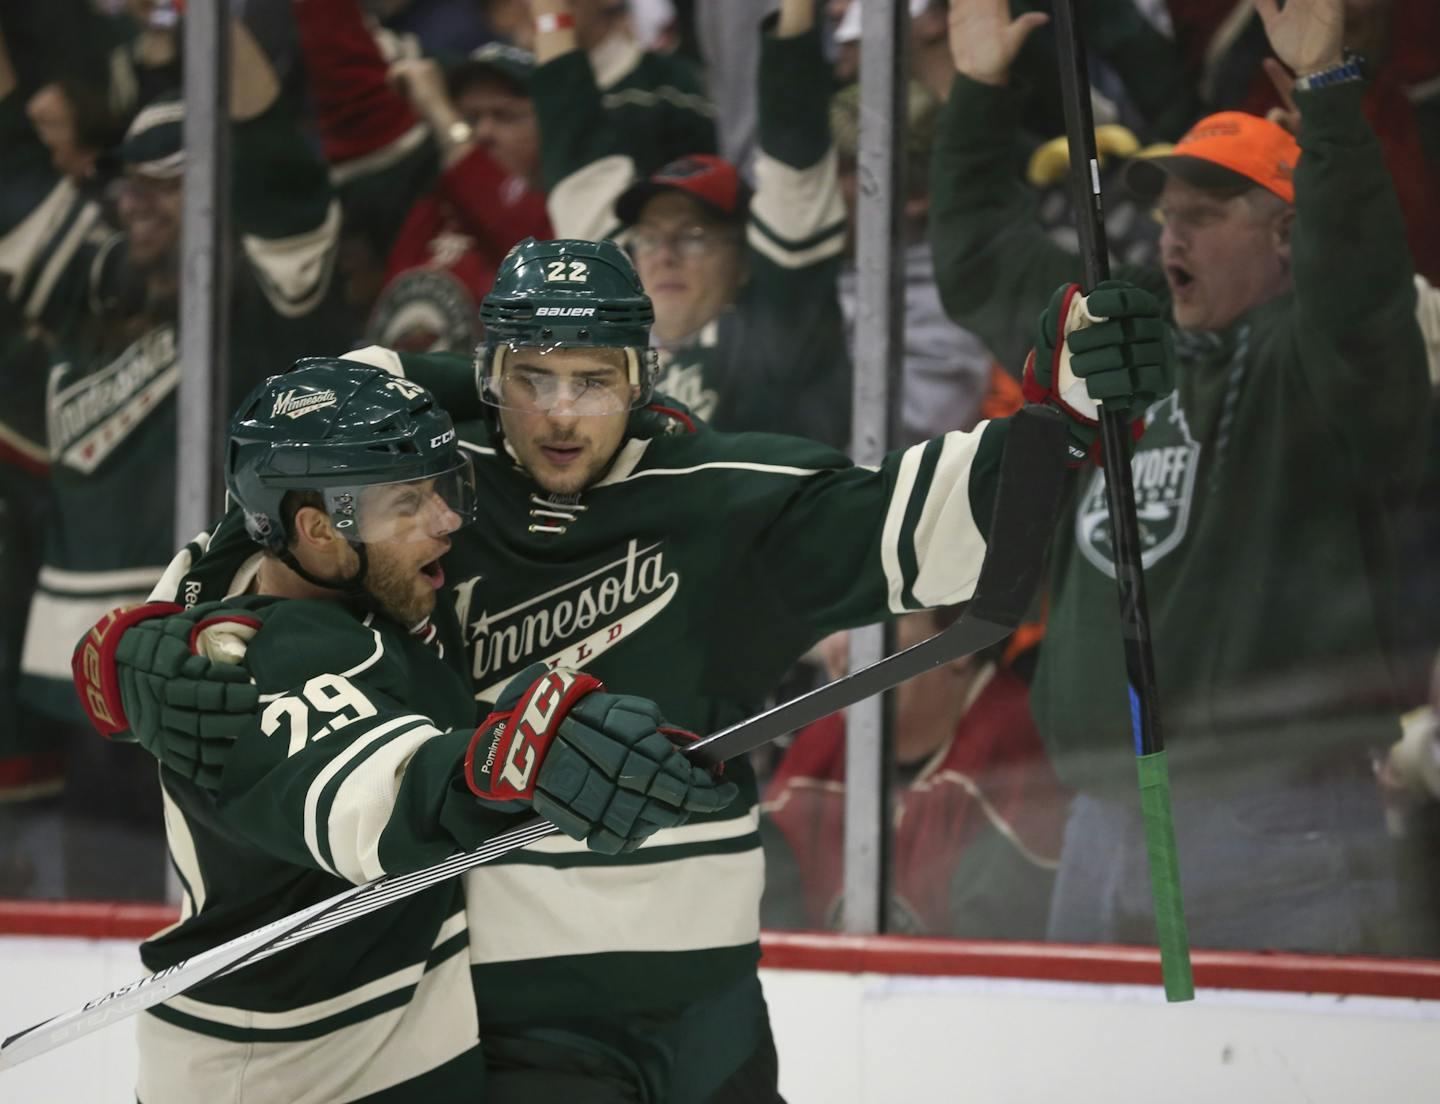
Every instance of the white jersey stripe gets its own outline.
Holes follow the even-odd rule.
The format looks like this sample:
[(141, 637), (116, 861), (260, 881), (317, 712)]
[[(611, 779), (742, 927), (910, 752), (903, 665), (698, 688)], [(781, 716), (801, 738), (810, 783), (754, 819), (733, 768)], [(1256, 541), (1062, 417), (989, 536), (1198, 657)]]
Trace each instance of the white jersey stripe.
[[(690, 824), (659, 830), (643, 844), (644, 851), (662, 847), (738, 838), (757, 831), (759, 826), (759, 807), (753, 807), (741, 816), (731, 819)], [(584, 853), (589, 850), (583, 840), (574, 840), (562, 835), (554, 835), (530, 844), (525, 849), (529, 853), (570, 854)]]
[(931, 479), (923, 508), (912, 536), (918, 569), (913, 588), (914, 598), (924, 606), (947, 605), (968, 600), (974, 591), (987, 545), (971, 512), (969, 490), (970, 472), (986, 423), (982, 422), (974, 431), (946, 433), (942, 450)]
[[(533, 864), (482, 865), (464, 876), (470, 931), (470, 961), (476, 965), (611, 952), (673, 952), (739, 946), (754, 942), (759, 938), (758, 910), (735, 907), (737, 901), (758, 901), (764, 885), (764, 859), (759, 845), (740, 852), (692, 855), (671, 861), (639, 865), (557, 868)], [(603, 902), (623, 900), (624, 908), (604, 908)], [(555, 908), (559, 900), (572, 902), (571, 907)]]
[(319, 831), (319, 804), (326, 785), (368, 747), (396, 730), (415, 725), (428, 725), (428, 719), (417, 714), (407, 714), (387, 721), (356, 740), (316, 775), (307, 792), (303, 817), (304, 837), (307, 848), (321, 869), (340, 876), (335, 868), (324, 859), (320, 846)]
[(185, 889), (178, 923), (182, 923), (203, 909), (207, 898), (204, 874), (197, 852), (193, 836), (183, 813), (162, 783), (163, 814), (168, 848)]
[(161, 571), (158, 567), (141, 587), (131, 591), (112, 591), (96, 596), (74, 596), (53, 594), (38, 588), (32, 597), (21, 659), (21, 669), (27, 674), (68, 683), (72, 680), (71, 659), (76, 643), (105, 615), (119, 605), (142, 603)]
[(164, 565), (141, 567), (108, 571), (70, 571), (46, 565), (40, 568), (38, 580), (40, 586), (54, 592), (67, 594), (99, 595), (138, 590), (148, 590), (155, 585), (166, 569)]
[(738, 470), (766, 474), (785, 475), (803, 478), (835, 470), (834, 468), (808, 468), (735, 461), (715, 461), (684, 468), (650, 469), (632, 473), (626, 478), (631, 480), (654, 476), (679, 476), (707, 470)]
[(899, 559), (899, 543), (902, 538), (903, 521), (913, 492), (924, 449), (927, 445), (923, 443), (904, 450), (898, 470), (896, 484), (887, 509), (881, 536), (881, 559), (888, 586), (888, 607), (893, 612), (900, 613), (907, 609), (902, 600), (905, 583)]
[(392, 816), (399, 789), (410, 760), (422, 744), (441, 732), (427, 723), (391, 739), (347, 773), (334, 795), (326, 821), (326, 828), (334, 865), (340, 875), (358, 885), (387, 874), (378, 857), (380, 839)]

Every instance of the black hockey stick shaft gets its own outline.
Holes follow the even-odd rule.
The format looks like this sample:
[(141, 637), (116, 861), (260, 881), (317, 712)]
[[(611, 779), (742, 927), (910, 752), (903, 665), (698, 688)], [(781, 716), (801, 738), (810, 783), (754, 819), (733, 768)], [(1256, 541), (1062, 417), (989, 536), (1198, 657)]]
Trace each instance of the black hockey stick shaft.
[[(1123, 415), (1102, 406), (1100, 420), (1102, 451), (1119, 602), (1131, 721), (1139, 772), (1147, 851), (1165, 988), (1168, 1000), (1179, 1001), (1194, 997), (1188, 940), (1182, 902), (1169, 787), (1130, 461), (1128, 419)], [(1085, 47), (1075, 9), (1081, 0), (1054, 0), (1054, 12), (1072, 186), (1083, 275), (1082, 288), (1087, 294), (1110, 275)]]
[[(815, 721), (925, 671), (1003, 640), (1020, 623), (1038, 583), (1063, 494), (1064, 429), (1057, 413), (1029, 407), (1011, 419), (984, 561), (973, 597), (960, 621), (933, 637), (855, 673), (711, 735), (685, 748), (692, 760), (709, 766), (756, 748), (782, 734)], [(75, 1009), (13, 1034), (0, 1043), (0, 1071), (177, 995), (209, 979), (239, 970), (507, 853), (559, 832), (553, 824), (536, 817), (476, 848), (419, 871), (386, 876), (344, 892), (131, 983)]]

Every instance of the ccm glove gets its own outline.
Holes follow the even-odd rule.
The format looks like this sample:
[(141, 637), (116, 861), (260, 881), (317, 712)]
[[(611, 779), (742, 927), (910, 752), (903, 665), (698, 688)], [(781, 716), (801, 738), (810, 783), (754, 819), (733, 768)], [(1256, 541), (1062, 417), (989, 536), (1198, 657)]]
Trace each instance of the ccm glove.
[(187, 610), (172, 603), (151, 603), (110, 613), (86, 634), (72, 658), (72, 674), (82, 702), (93, 725), (110, 739), (138, 742), (166, 767), (205, 788), (216, 789), (234, 741), (254, 723), (259, 706), (258, 691), (242, 663), (246, 645), (261, 623), (244, 612), (211, 601)]
[(682, 825), (692, 813), (710, 813), (725, 808), (739, 792), (734, 784), (721, 782), (709, 770), (691, 764), (675, 746), (695, 737), (665, 724), (657, 706), (647, 699), (607, 693), (600, 681), (580, 672), (536, 664), (514, 677), (472, 740), (465, 764), (465, 777), (473, 793), (488, 801), (525, 801), (572, 839), (584, 839), (591, 850), (610, 855), (635, 849), (658, 829)]
[(1122, 281), (1104, 281), (1085, 297), (1077, 284), (1063, 285), (1055, 292), (1040, 319), (1036, 344), (1026, 364), (1022, 391), (1028, 401), (1053, 406), (1067, 415), (1069, 465), (1076, 468), (1092, 458), (1099, 460), (1098, 420), (1100, 404), (1131, 419), (1132, 438), (1137, 441), (1143, 432), (1143, 414), (1148, 407), (1174, 389), (1173, 340), (1159, 301), (1146, 290)]

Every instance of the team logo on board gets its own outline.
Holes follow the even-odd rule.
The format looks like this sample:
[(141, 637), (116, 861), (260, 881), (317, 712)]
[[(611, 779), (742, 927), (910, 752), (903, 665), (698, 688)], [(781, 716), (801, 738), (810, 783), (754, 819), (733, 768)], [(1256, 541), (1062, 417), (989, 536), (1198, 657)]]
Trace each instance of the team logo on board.
[[(1188, 531), (1201, 450), (1190, 431), (1177, 397), (1172, 395), (1148, 410), (1146, 431), (1131, 462), (1143, 566), (1148, 568), (1179, 546)], [(1085, 558), (1101, 571), (1113, 578), (1113, 538), (1106, 499), (1104, 469), (1096, 469), (1076, 514), (1076, 540)]]

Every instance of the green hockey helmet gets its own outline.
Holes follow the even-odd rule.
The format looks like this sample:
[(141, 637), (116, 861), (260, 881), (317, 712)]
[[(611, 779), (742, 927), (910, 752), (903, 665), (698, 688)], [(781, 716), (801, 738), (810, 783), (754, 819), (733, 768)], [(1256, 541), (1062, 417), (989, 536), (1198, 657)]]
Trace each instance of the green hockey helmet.
[(224, 475), (230, 496), (243, 509), (248, 533), (260, 545), (279, 552), (288, 538), (281, 504), (288, 491), (318, 492), (336, 531), (355, 544), (402, 538), (417, 528), (404, 520), (425, 509), (449, 509), (467, 524), (476, 514), (475, 479), (470, 460), (459, 448), (452, 421), (427, 390), (412, 381), (357, 362), (332, 358), (305, 358), (284, 374), (270, 377), (252, 391), (229, 424)]
[(492, 289), (482, 302), (480, 316), (485, 333), (476, 358), (477, 385), (482, 398), (492, 406), (550, 409), (565, 400), (557, 379), (542, 372), (519, 373), (511, 369), (514, 353), (521, 348), (538, 350), (543, 354), (560, 348), (610, 348), (623, 350), (629, 391), (572, 385), (567, 398), (577, 414), (613, 413), (646, 405), (650, 399), (659, 365), (649, 341), (654, 309), (629, 258), (614, 242), (561, 239), (541, 241), (529, 237), (512, 248), (502, 262)]

